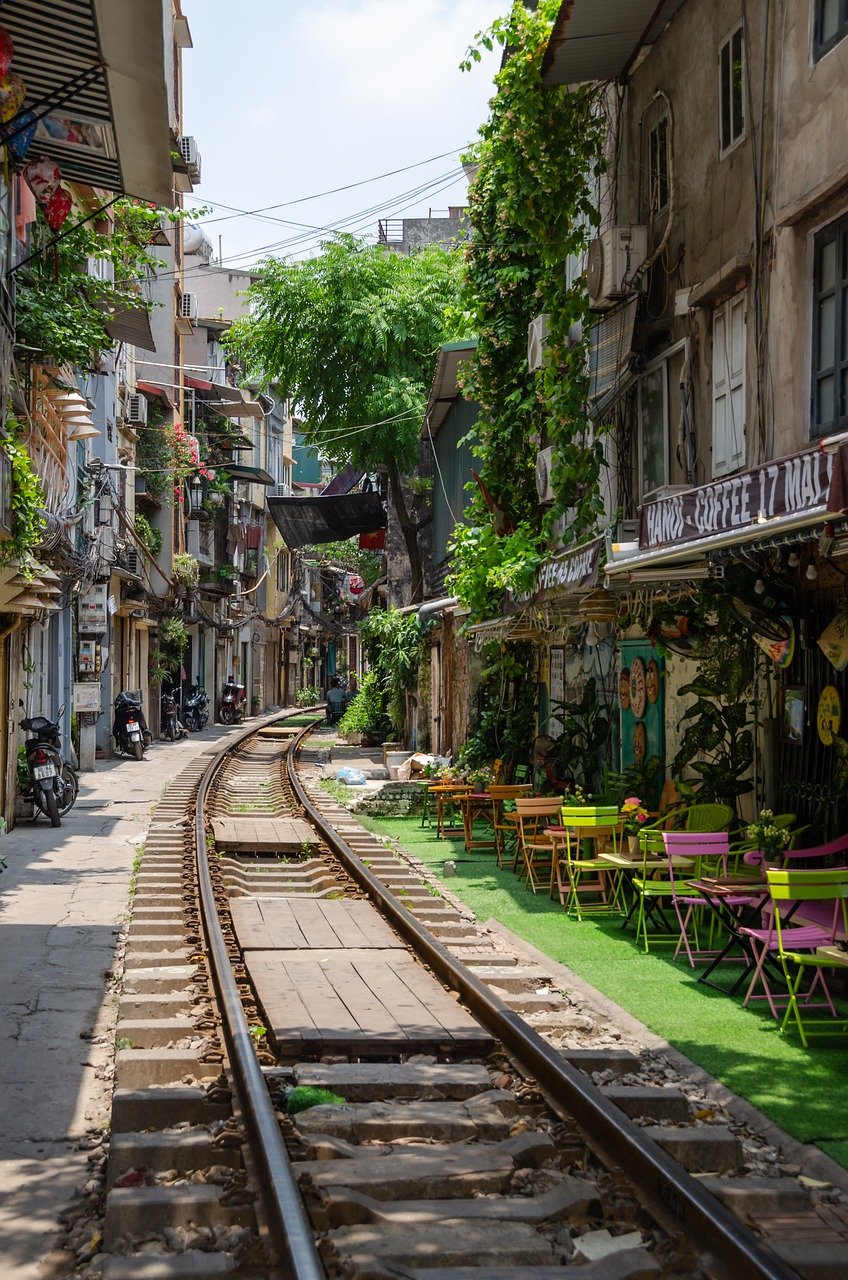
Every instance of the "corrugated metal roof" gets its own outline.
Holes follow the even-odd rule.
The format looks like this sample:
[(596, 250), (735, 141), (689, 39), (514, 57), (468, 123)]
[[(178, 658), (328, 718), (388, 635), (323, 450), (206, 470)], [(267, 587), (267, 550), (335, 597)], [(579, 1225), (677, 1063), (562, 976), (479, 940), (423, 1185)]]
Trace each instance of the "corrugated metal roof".
[(593, 0), (563, 0), (548, 45), (542, 65), (542, 82), (548, 86), (612, 80), (621, 77), (630, 66), (642, 46), (654, 43), (667, 23), (681, 7), (685, 0)]
[(378, 493), (370, 492), (327, 497), (282, 497), (269, 495), (267, 499), (268, 508), (288, 547), (293, 550), (301, 546), (345, 539), (359, 533), (368, 533), (387, 526), (386, 513)]
[[(16, 46), (11, 69), (24, 80), (27, 92), (23, 110), (44, 114), (29, 154), (34, 158), (47, 157), (57, 164), (64, 180), (121, 192), (169, 206), (172, 202), (172, 173), (164, 53), (164, 0), (5, 0), (0, 17)], [(6, 129), (15, 129), (14, 118)]]

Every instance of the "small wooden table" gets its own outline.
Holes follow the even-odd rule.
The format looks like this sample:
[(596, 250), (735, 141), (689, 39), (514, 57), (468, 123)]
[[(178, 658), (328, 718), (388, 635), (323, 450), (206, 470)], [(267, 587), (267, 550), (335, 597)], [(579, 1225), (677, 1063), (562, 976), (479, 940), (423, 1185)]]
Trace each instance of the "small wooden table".
[(448, 831), (452, 834), (464, 834), (464, 827), (448, 827), (446, 823), (447, 811), (451, 805), (457, 803), (462, 796), (471, 792), (472, 788), (470, 784), (457, 783), (433, 784), (428, 788), (429, 794), (434, 795), (436, 799), (437, 838), (443, 838)]

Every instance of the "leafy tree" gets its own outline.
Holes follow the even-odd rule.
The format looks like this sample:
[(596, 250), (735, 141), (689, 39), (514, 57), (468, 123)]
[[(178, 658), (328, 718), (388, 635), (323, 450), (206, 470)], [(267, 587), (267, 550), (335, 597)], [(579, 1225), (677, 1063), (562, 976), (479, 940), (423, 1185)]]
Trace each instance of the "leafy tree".
[(345, 235), (323, 245), (320, 256), (293, 264), (271, 259), (262, 264), (258, 281), (249, 290), (253, 311), (232, 325), (226, 344), (245, 364), (251, 377), (266, 385), (273, 382), (297, 404), (304, 418), (303, 438), (337, 466), (354, 465), (368, 470), (385, 465), (393, 502), (409, 556), (415, 602), (423, 597), (423, 577), (417, 535), (419, 527), (408, 509), (401, 478), (418, 467), (417, 443), (437, 350), (442, 343), (464, 335), (456, 332), (460, 264), (458, 254), (431, 246), (412, 256), (397, 255)]

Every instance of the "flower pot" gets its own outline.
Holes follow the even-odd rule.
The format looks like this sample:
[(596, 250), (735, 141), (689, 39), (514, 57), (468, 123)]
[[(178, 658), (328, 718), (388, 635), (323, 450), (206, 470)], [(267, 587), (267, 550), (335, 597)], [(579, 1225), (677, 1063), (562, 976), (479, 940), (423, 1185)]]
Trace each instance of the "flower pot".
[(640, 853), (639, 838), (635, 835), (628, 834), (626, 837), (627, 845), (627, 853), (629, 857), (634, 858), (638, 857)]

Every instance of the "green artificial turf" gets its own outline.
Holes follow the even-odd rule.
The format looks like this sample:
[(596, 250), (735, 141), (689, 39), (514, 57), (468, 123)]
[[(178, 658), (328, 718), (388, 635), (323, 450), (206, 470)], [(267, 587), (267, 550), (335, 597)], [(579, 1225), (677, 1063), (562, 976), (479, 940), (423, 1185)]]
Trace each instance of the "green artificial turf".
[[(493, 853), (482, 851), (465, 852), (462, 840), (436, 839), (434, 827), (421, 828), (419, 818), (375, 819), (356, 816), (375, 833), (393, 837), (439, 876), (446, 858), (456, 862), (456, 873), (445, 885), (483, 921), (493, 917), (548, 956), (566, 965), (735, 1092), (744, 1097), (795, 1138), (818, 1145), (836, 1161), (848, 1169), (848, 1120), (843, 1093), (848, 1072), (848, 1044), (844, 1038), (813, 1040), (806, 1051), (795, 1032), (782, 1036), (764, 1001), (743, 1009), (740, 996), (732, 997), (697, 982), (698, 970), (693, 971), (685, 960), (672, 961), (673, 944), (658, 946), (647, 954), (635, 944), (633, 932), (622, 933), (619, 916), (574, 920), (543, 892), (533, 894), (509, 868), (498, 869)], [(737, 965), (721, 966), (715, 976), (729, 984), (739, 972)]]

